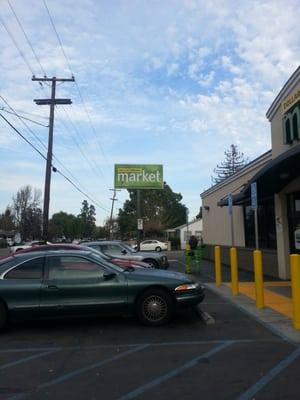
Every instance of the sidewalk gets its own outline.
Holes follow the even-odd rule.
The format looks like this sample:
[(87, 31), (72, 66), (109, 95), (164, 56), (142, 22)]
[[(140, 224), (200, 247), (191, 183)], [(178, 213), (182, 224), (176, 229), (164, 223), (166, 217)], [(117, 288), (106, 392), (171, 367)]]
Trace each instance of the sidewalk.
[[(256, 308), (255, 298), (255, 293), (254, 274), (249, 271), (239, 270), (239, 295), (232, 296), (230, 278), (230, 267), (222, 264), (222, 283), (218, 288), (215, 283), (215, 268), (214, 263), (206, 260), (201, 260), (200, 263), (192, 265), (192, 270), (191, 274), (197, 279), (202, 280), (207, 288), (222, 297), (253, 317), (285, 340), (295, 343), (300, 343), (300, 331), (293, 328), (292, 314), (291, 281), (271, 280), (267, 276), (264, 285), (264, 299), (265, 307), (261, 309)], [(203, 307), (206, 306), (204, 301)]]

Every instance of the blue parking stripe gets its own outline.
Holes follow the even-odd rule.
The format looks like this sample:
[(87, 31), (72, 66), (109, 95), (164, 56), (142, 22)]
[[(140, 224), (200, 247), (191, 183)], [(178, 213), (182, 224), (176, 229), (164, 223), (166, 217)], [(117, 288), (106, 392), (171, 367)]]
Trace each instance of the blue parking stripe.
[(184, 371), (197, 365), (200, 360), (205, 358), (206, 359), (212, 356), (226, 348), (235, 343), (235, 341), (229, 341), (225, 343), (224, 342), (218, 346), (209, 351), (194, 358), (180, 367), (170, 371), (167, 373), (136, 389), (120, 397), (118, 400), (128, 400), (133, 399), (144, 394), (146, 391), (151, 389), (174, 377), (180, 373)]
[(64, 374), (59, 377), (38, 386), (36, 388), (33, 392), (21, 393), (8, 398), (7, 400), (21, 400), (25, 399), (38, 392), (44, 389), (60, 383), (64, 382), (90, 370), (101, 367), (106, 364), (120, 359), (148, 347), (150, 345), (142, 345), (135, 348), (131, 349), (119, 354), (102, 361), (94, 363), (78, 369), (74, 370), (71, 372)]
[(55, 350), (51, 350), (53, 351), (47, 351), (42, 353), (36, 354), (11, 362), (6, 364), (0, 365), (0, 370), (1, 370), (15, 366), (19, 364), (25, 363), (32, 360), (45, 356), (46, 356), (55, 352), (57, 351)]
[(253, 399), (253, 396), (258, 392), (272, 380), (294, 361), (296, 359), (297, 359), (300, 354), (300, 348), (297, 348), (297, 349), (273, 368), (265, 375), (259, 380), (256, 383), (240, 396), (236, 399), (239, 400), (249, 400)]

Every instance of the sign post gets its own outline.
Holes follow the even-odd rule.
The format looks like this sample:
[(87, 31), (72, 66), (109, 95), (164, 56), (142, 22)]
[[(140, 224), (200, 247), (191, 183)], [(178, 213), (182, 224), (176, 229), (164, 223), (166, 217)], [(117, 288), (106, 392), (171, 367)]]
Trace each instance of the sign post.
[(231, 235), (231, 242), (233, 248), (234, 246), (234, 233), (233, 216), (233, 198), (232, 193), (229, 193), (228, 198), (228, 212), (230, 217)]
[(115, 164), (114, 175), (114, 185), (115, 189), (120, 188), (131, 190), (136, 190), (136, 207), (137, 229), (137, 244), (138, 250), (140, 249), (141, 235), (143, 228), (143, 221), (141, 213), (141, 189), (164, 189), (163, 172), (163, 166), (154, 164)]
[(255, 245), (257, 251), (259, 248), (259, 244), (258, 225), (258, 217), (257, 210), (258, 206), (257, 201), (257, 186), (256, 182), (255, 182), (251, 184), (251, 206), (254, 211), (254, 215), (255, 233)]

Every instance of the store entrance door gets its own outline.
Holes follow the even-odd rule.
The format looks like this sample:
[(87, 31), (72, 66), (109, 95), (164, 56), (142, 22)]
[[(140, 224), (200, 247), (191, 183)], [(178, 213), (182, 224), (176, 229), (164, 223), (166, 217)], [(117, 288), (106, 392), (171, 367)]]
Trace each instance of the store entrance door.
[(300, 253), (300, 192), (296, 192), (288, 195), (288, 214), (289, 232), (290, 252), (291, 254)]

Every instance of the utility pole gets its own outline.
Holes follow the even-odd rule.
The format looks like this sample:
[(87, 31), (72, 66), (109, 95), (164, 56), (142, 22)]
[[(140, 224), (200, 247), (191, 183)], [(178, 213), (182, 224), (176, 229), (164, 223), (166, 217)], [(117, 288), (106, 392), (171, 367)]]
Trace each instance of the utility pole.
[(50, 78), (45, 77), (41, 78), (37, 78), (33, 76), (31, 81), (46, 82), (51, 82), (51, 99), (34, 99), (34, 102), (38, 105), (50, 105), (49, 128), (47, 157), (45, 178), (44, 195), (43, 218), (43, 240), (47, 242), (48, 236), (48, 225), (49, 215), (50, 193), (51, 173), (53, 149), (53, 140), (54, 118), (54, 109), (56, 104), (64, 105), (65, 104), (72, 104), (70, 99), (55, 99), (56, 87), (56, 82), (73, 82), (75, 81), (74, 77), (66, 79), (64, 78), (58, 78), (54, 77)]
[(114, 239), (113, 238), (113, 216), (114, 202), (118, 200), (117, 198), (116, 200), (116, 192), (121, 190), (113, 189), (109, 189), (114, 192), (113, 197), (109, 200), (112, 200), (111, 214), (110, 217), (110, 240)]

